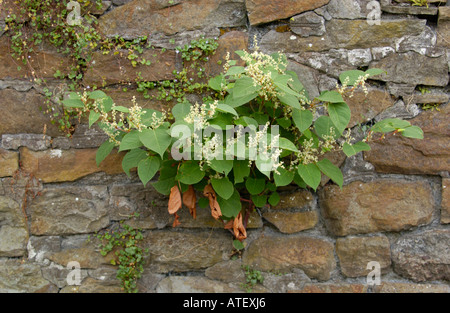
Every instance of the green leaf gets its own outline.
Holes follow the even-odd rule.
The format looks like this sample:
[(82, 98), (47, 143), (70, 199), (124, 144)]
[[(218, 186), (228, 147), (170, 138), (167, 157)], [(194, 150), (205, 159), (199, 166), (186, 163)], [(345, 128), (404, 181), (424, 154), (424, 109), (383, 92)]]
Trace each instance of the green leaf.
[(340, 134), (342, 134), (350, 121), (351, 117), (351, 111), (349, 107), (345, 102), (340, 102), (342, 103), (330, 103), (328, 106), (328, 112), (331, 120), (336, 127)]
[(366, 70), (365, 74), (369, 74), (369, 78), (370, 77), (378, 75), (385, 73), (386, 73), (386, 71), (381, 69), (376, 68), (373, 68)]
[(172, 109), (172, 113), (176, 121), (184, 120), (184, 119), (190, 112), (191, 107), (191, 103), (187, 102), (183, 102), (181, 103), (177, 103)]
[(210, 167), (216, 171), (217, 172), (227, 175), (233, 168), (233, 160), (221, 160), (213, 159), (211, 160), (210, 161)]
[(122, 140), (119, 147), (119, 151), (135, 149), (140, 147), (142, 146), (142, 142), (140, 140), (140, 132), (136, 130), (133, 130), (125, 135)]
[(270, 158), (264, 159), (263, 159), (258, 156), (256, 157), (255, 164), (256, 166), (259, 171), (270, 179), (271, 172), (273, 167), (273, 162)]
[(317, 99), (324, 102), (336, 103), (340, 103), (345, 102), (340, 93), (334, 90), (332, 91), (326, 91), (322, 92), (320, 96), (315, 99)]
[(225, 97), (224, 102), (230, 106), (234, 108), (241, 106), (249, 102), (254, 99), (258, 96), (258, 92), (255, 92), (242, 97), (236, 96), (238, 97), (234, 97), (234, 92), (232, 88), (230, 91), (229, 89), (229, 95)]
[(129, 113), (129, 109), (123, 106), (113, 106), (113, 110), (124, 113)]
[(234, 240), (233, 241), (233, 247), (237, 250), (243, 250), (245, 248), (243, 243), (240, 241), (236, 239)]
[(223, 177), (219, 179), (213, 178), (211, 178), (211, 183), (213, 188), (217, 194), (225, 200), (229, 199), (232, 196), (234, 192), (234, 186), (227, 177)]
[(282, 94), (284, 95), (279, 95), (278, 98), (282, 103), (296, 109), (300, 110), (301, 108), (298, 98), (296, 96), (289, 94)]
[[(336, 128), (330, 117), (326, 116), (321, 116), (315, 121), (314, 126), (315, 130), (318, 136), (323, 137), (332, 135), (331, 134), (331, 128), (337, 129)], [(335, 138), (339, 137), (339, 136), (338, 132), (335, 132)]]
[(209, 199), (207, 198), (200, 198), (198, 201), (198, 206), (201, 208), (207, 208), (209, 205)]
[(260, 208), (264, 207), (267, 203), (267, 195), (251, 195), (251, 199), (254, 204), (256, 207)]
[(150, 180), (151, 180), (160, 168), (161, 162), (159, 157), (153, 156), (151, 156), (147, 158), (140, 161), (137, 168), (138, 172), (138, 175), (142, 182), (145, 187)]
[(280, 201), (280, 197), (278, 193), (277, 192), (273, 192), (270, 196), (268, 200), (268, 202), (272, 207), (277, 206)]
[(321, 179), (321, 172), (317, 165), (313, 163), (311, 163), (306, 165), (302, 164), (298, 165), (298, 173), (305, 183), (309, 186), (315, 190), (316, 190), (320, 183)]
[(306, 130), (312, 125), (313, 119), (313, 115), (311, 111), (307, 110), (300, 110), (294, 109), (292, 112), (292, 118), (294, 122), (294, 123), (300, 131), (300, 132), (304, 132)]
[(265, 179), (258, 179), (249, 177), (246, 181), (245, 184), (245, 185), (247, 189), (250, 194), (255, 195), (259, 194), (263, 192), (265, 188)]
[(80, 99), (66, 99), (61, 102), (65, 105), (64, 106), (72, 108), (84, 108), (84, 104), (82, 100)]
[(127, 176), (130, 176), (130, 170), (133, 168), (137, 167), (140, 161), (144, 159), (148, 156), (146, 151), (138, 148), (135, 149), (131, 150), (124, 156), (124, 157), (122, 161), (122, 167)]
[(303, 84), (300, 81), (296, 72), (292, 71), (286, 71), (286, 75), (287, 73), (292, 79), (293, 80), (289, 81), (289, 85), (296, 91), (299, 93), (300, 93), (305, 89)]
[(221, 112), (229, 113), (236, 116), (236, 117), (240, 117), (239, 116), (235, 109), (228, 105), (223, 103), (219, 103), (216, 109)]
[(386, 133), (394, 131), (400, 129), (404, 129), (412, 125), (407, 121), (396, 118), (389, 118), (378, 122), (371, 127), (371, 131), (375, 133), (379, 132), (384, 133)]
[(368, 151), (371, 149), (370, 147), (367, 143), (363, 142), (358, 142), (352, 145), (351, 145), (347, 143), (344, 143), (343, 148), (343, 152), (349, 157), (353, 156), (362, 151)]
[(285, 129), (288, 129), (292, 124), (291, 119), (283, 117), (284, 118), (280, 118), (276, 119), (276, 121), (278, 124), (279, 125)]
[(100, 118), (101, 114), (101, 113), (93, 111), (91, 111), (89, 115), (89, 128)]
[(250, 173), (249, 161), (245, 160), (234, 160), (233, 166), (233, 170), (234, 180), (235, 184), (244, 182), (244, 178), (248, 177)]
[(248, 77), (243, 77), (236, 80), (233, 90), (233, 97), (234, 99), (245, 98), (253, 96), (256, 97), (258, 93), (261, 88), (260, 86), (254, 86), (254, 82), (252, 78)]
[(274, 181), (276, 186), (279, 187), (285, 186), (289, 185), (293, 181), (295, 173), (296, 172), (291, 172), (283, 168), (279, 168), (278, 170), (279, 174), (275, 173), (274, 174)]
[(237, 216), (241, 210), (242, 209), (242, 205), (239, 192), (235, 189), (232, 195), (229, 199), (224, 199), (219, 195), (217, 195), (217, 201), (220, 207), (223, 216), (227, 218), (233, 218)]
[(94, 91), (89, 94), (89, 98), (92, 99), (102, 99), (107, 97), (107, 96), (103, 91), (99, 90), (96, 90)]
[(156, 129), (146, 129), (139, 133), (139, 137), (144, 146), (153, 151), (157, 153), (163, 158), (165, 152), (171, 143), (171, 137), (165, 129), (158, 128)]
[(223, 75), (219, 75), (215, 77), (210, 79), (208, 83), (209, 87), (213, 89), (213, 90), (220, 91), (222, 90), (222, 85), (226, 85), (226, 82)]
[(108, 140), (107, 140), (99, 147), (96, 153), (96, 161), (98, 167), (102, 161), (111, 153), (115, 146), (115, 143)]
[(299, 171), (296, 171), (294, 177), (294, 182), (301, 188), (306, 189), (307, 187), (306, 183), (304, 181), (300, 176), (298, 172)]
[(241, 66), (232, 66), (234, 67), (230, 67), (225, 75), (226, 76), (232, 76), (241, 74), (245, 72), (245, 68)]
[(325, 174), (327, 176), (340, 187), (342, 188), (343, 182), (343, 175), (340, 169), (331, 162), (331, 161), (327, 159), (323, 159), (317, 163), (318, 168), (323, 172), (321, 173)]
[(347, 86), (353, 86), (359, 78), (360, 77), (365, 75), (366, 73), (360, 70), (348, 70), (350, 71), (346, 71), (342, 72), (339, 76), (339, 79), (342, 84), (347, 80)]
[(194, 161), (187, 161), (180, 166), (176, 179), (182, 183), (189, 185), (192, 185), (197, 183), (201, 181), (205, 175), (205, 172), (200, 169), (198, 162)]
[(420, 127), (416, 126), (411, 126), (407, 127), (401, 132), (402, 136), (410, 138), (418, 139), (422, 139), (424, 138), (424, 134), (422, 129)]
[(279, 140), (279, 148), (280, 148), (284, 150), (288, 150), (294, 152), (299, 152), (299, 150), (297, 148), (294, 143), (293, 143), (289, 140), (283, 137), (280, 137)]
[(177, 174), (178, 163), (172, 160), (164, 160), (161, 167), (158, 181), (150, 184), (159, 192), (164, 195), (169, 195), (171, 189), (175, 184), (176, 182), (175, 178)]

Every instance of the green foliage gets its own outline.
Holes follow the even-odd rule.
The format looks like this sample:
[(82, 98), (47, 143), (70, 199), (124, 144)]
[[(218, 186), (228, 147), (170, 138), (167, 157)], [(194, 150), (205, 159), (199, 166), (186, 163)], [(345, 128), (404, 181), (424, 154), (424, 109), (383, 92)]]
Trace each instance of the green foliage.
[(252, 292), (254, 286), (259, 283), (260, 284), (264, 283), (264, 278), (259, 270), (252, 269), (248, 266), (244, 266), (246, 282), (241, 284), (241, 288), (247, 292)]
[[(140, 247), (143, 237), (142, 233), (139, 229), (135, 229), (121, 221), (121, 228), (119, 231), (107, 232), (103, 234), (97, 234), (96, 237), (102, 242), (99, 246), (100, 252), (102, 256), (106, 256), (112, 251), (116, 257), (111, 260), (112, 265), (118, 266), (116, 277), (121, 281), (122, 286), (127, 293), (134, 293), (138, 292), (137, 280), (140, 278), (143, 272), (144, 256), (149, 250)], [(138, 217), (137, 213), (134, 217)]]
[(428, 1), (426, 0), (407, 0), (412, 3), (413, 6), (426, 6), (428, 9)]
[[(299, 78), (294, 72), (287, 71), (287, 57), (279, 53), (269, 55), (256, 51), (252, 53), (237, 51), (246, 66), (237, 65), (235, 60), (226, 60), (223, 73), (209, 80), (208, 87), (215, 91), (214, 96), (200, 104), (191, 104), (185, 99), (173, 107), (170, 113), (143, 109), (136, 103), (129, 109), (111, 104), (110, 97), (99, 91), (71, 94), (64, 104), (76, 112), (90, 112), (90, 121), (98, 124), (111, 139), (98, 149), (97, 162), (103, 160), (114, 144), (121, 151), (127, 151), (122, 166), (128, 176), (133, 168), (137, 168), (137, 174), (145, 186), (159, 172), (158, 180), (151, 183), (156, 190), (165, 195), (169, 195), (169, 212), (174, 215), (180, 207), (181, 193), (186, 194), (189, 184), (202, 193), (207, 201), (199, 201), (203, 207), (209, 203), (213, 217), (223, 222), (225, 228), (230, 229), (237, 240), (241, 241), (246, 238), (246, 228), (250, 211), (270, 205), (275, 206), (281, 200), (276, 188), (295, 183), (301, 188), (317, 189), (325, 175), (342, 188), (344, 179), (341, 170), (325, 157), (327, 152), (334, 151), (343, 151), (348, 157), (370, 149), (369, 143), (375, 134), (399, 134), (411, 138), (423, 138), (422, 130), (406, 121), (395, 119), (386, 119), (373, 125), (363, 140), (355, 142), (348, 127), (351, 117), (351, 111), (344, 99), (360, 87), (366, 91), (365, 82), (368, 77), (383, 74), (382, 70), (348, 71), (339, 75), (342, 85), (333, 90), (325, 91), (315, 98), (310, 100)], [(211, 54), (215, 46), (200, 40), (193, 46), (183, 48), (183, 58), (197, 61), (201, 54), (193, 53), (189, 58), (186, 53), (192, 50)], [(227, 129), (234, 127), (232, 136), (227, 138)], [(176, 214), (174, 225), (180, 223)], [(186, 198), (194, 199), (191, 192)]]

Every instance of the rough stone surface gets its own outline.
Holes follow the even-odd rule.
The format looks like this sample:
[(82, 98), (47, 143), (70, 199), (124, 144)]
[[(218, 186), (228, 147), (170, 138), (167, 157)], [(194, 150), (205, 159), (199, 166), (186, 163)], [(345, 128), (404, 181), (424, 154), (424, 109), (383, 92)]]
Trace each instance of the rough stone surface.
[(427, 111), (422, 113), (410, 121), (411, 124), (421, 127), (424, 132), (424, 140), (413, 140), (400, 136), (390, 136), (384, 140), (371, 142), (371, 151), (364, 152), (365, 160), (373, 164), (377, 172), (392, 173), (415, 174), (429, 174), (436, 175), (442, 172), (448, 171), (450, 167), (449, 145), (450, 129), (448, 121), (450, 110), (449, 104), (440, 106), (440, 111)]
[(40, 134), (2, 134), (2, 147), (5, 149), (16, 150), (20, 147), (27, 147), (34, 151), (40, 151), (45, 150), (49, 148), (51, 143), (51, 137), (46, 135)]
[[(321, 280), (328, 280), (336, 265), (333, 252), (334, 246), (329, 242), (319, 239), (308, 237), (285, 237), (265, 236), (252, 242), (245, 253), (243, 259), (243, 264), (265, 271), (288, 271), (297, 268), (301, 269), (311, 278), (315, 278)], [(283, 247), (291, 247), (287, 250)]]
[(107, 194), (106, 186), (89, 186), (83, 187), (48, 188), (43, 191), (42, 195), (33, 200), (28, 209), (30, 213), (31, 231), (32, 235), (62, 235), (88, 233), (94, 232), (106, 227), (109, 223), (109, 219), (106, 200)]
[(447, 6), (443, 7), (439, 7), (439, 11), (437, 29), (436, 28), (437, 38), (437, 45), (440, 46), (447, 48), (450, 48), (450, 42), (448, 38), (449, 38), (450, 34), (450, 8)]
[(367, 286), (360, 284), (336, 284), (320, 283), (318, 284), (306, 284), (304, 288), (294, 291), (290, 291), (293, 293), (367, 293)]
[(450, 179), (448, 178), (443, 178), (442, 181), (442, 190), (441, 211), (441, 223), (444, 224), (449, 224), (450, 222)]
[(179, 1), (173, 3), (173, 5), (165, 1), (151, 0), (134, 0), (106, 14), (99, 19), (99, 26), (101, 31), (109, 36), (119, 35), (128, 38), (135, 38), (144, 34), (157, 33), (161, 33), (165, 35), (173, 35), (185, 31), (191, 31), (204, 28), (227, 27), (235, 27), (245, 25), (245, 7), (244, 0), (211, 1), (207, 0)]
[(169, 276), (161, 281), (156, 288), (156, 293), (239, 293), (243, 291), (243, 290), (236, 286), (234, 287), (222, 282), (218, 282), (204, 277), (188, 276)]
[(0, 259), (0, 292), (5, 293), (33, 293), (51, 290), (51, 283), (42, 277), (41, 270), (39, 265), (29, 262), (22, 263), (20, 260), (14, 260)]
[(0, 177), (4, 177), (13, 176), (14, 173), (18, 170), (19, 166), (19, 155), (17, 152), (5, 150), (5, 149), (0, 148)]
[(408, 234), (401, 237), (393, 244), (392, 251), (393, 268), (395, 272), (416, 282), (430, 281), (435, 280), (450, 280), (450, 251), (448, 247), (450, 240), (450, 230), (430, 230), (415, 234)]
[(314, 195), (308, 190), (303, 189), (293, 192), (280, 193), (280, 200), (278, 204), (271, 209), (278, 210), (291, 209), (293, 208), (298, 209), (307, 208), (311, 208), (314, 202)]
[(432, 219), (434, 208), (432, 192), (428, 183), (422, 182), (413, 182), (397, 180), (377, 180), (365, 183), (358, 180), (343, 187), (342, 192), (337, 186), (329, 185), (319, 192), (319, 200), (327, 228), (330, 232), (338, 236), (385, 231), (398, 231), (408, 229), (414, 226), (429, 224)]
[(194, 233), (185, 232), (159, 231), (152, 231), (146, 237), (144, 243), (144, 247), (149, 249), (149, 255), (147, 258), (147, 264), (152, 271), (157, 273), (176, 272), (183, 272), (193, 270), (200, 270), (211, 266), (224, 260), (229, 253), (231, 253), (232, 247), (232, 243), (222, 230), (203, 231)]
[(300, 37), (319, 36), (324, 35), (326, 31), (325, 26), (325, 19), (312, 11), (304, 13), (295, 16), (290, 19), (290, 27), (293, 33), (302, 36)]
[(246, 4), (248, 12), (248, 16), (251, 24), (256, 25), (273, 21), (275, 20), (288, 18), (294, 15), (307, 11), (311, 11), (327, 4), (330, 0), (320, 0), (316, 1), (306, 0), (295, 1), (291, 0), (274, 1), (262, 0), (247, 0)]
[(303, 230), (310, 229), (315, 227), (318, 221), (318, 214), (316, 211), (302, 212), (286, 212), (275, 211), (271, 212), (267, 212), (263, 213), (263, 217), (277, 228), (280, 232), (290, 234), (302, 231)]
[(81, 285), (77, 286), (76, 285), (72, 286), (67, 286), (61, 289), (60, 293), (109, 293), (113, 294), (118, 293), (124, 293), (123, 288), (117, 283), (113, 283), (105, 282), (88, 277), (81, 282)]
[(381, 285), (374, 287), (376, 293), (450, 293), (450, 287), (446, 285), (434, 284), (422, 284), (404, 283), (386, 282), (382, 282)]
[(380, 68), (387, 72), (373, 78), (379, 80), (403, 84), (437, 86), (446, 86), (448, 83), (448, 67), (446, 57), (445, 55), (434, 58), (430, 58), (414, 52), (409, 52), (401, 54), (392, 54), (379, 61), (372, 62), (370, 68)]
[(18, 203), (10, 198), (4, 196), (0, 196), (0, 257), (14, 257), (23, 256), (26, 252), (26, 248), (28, 240), (28, 231), (26, 223), (26, 218), (22, 209)]
[(55, 182), (74, 181), (87, 175), (102, 171), (111, 174), (118, 174), (123, 172), (121, 164), (124, 153), (112, 152), (98, 167), (95, 161), (97, 149), (77, 149), (63, 150), (57, 149), (35, 152), (24, 147), (20, 149), (22, 161), (23, 169), (30, 173), (33, 173), (36, 178), (40, 179), (44, 182)]
[(0, 135), (7, 134), (18, 134), (22, 133), (37, 134), (43, 134), (45, 124), (47, 127), (46, 135), (54, 136), (61, 135), (56, 126), (52, 125), (49, 118), (42, 113), (39, 108), (45, 106), (45, 100), (46, 98), (35, 91), (25, 92), (19, 92), (13, 89), (4, 89), (0, 91), (0, 99), (2, 99), (2, 104), (0, 107)]
[(291, 273), (287, 273), (285, 274), (279, 275), (272, 273), (263, 273), (264, 280), (262, 285), (267, 288), (270, 292), (275, 293), (282, 293), (291, 292), (302, 288), (307, 284), (311, 282), (311, 280), (302, 270), (298, 269), (294, 269)]
[(367, 268), (367, 264), (372, 261), (376, 261), (380, 264), (380, 268), (383, 274), (389, 268), (391, 263), (390, 246), (388, 238), (384, 236), (364, 237), (350, 237), (338, 238), (336, 242), (336, 252), (340, 262), (340, 266), (343, 274), (348, 277), (354, 277), (367, 276), (371, 272)]

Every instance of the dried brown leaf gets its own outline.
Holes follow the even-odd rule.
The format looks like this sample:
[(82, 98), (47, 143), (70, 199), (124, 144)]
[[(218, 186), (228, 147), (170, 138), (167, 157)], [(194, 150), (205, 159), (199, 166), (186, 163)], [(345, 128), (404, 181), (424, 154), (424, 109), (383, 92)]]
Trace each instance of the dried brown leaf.
[(247, 238), (247, 235), (246, 230), (243, 224), (243, 219), (241, 211), (236, 218), (234, 220), (233, 225), (233, 229), (234, 235), (236, 239), (241, 241)]
[(189, 210), (194, 219), (196, 218), (196, 194), (194, 189), (192, 185), (190, 185), (187, 191), (183, 193), (183, 203)]
[(203, 192), (204, 196), (208, 198), (210, 207), (211, 209), (211, 214), (215, 219), (219, 219), (222, 215), (220, 207), (217, 201), (216, 194), (212, 186), (210, 185), (205, 186), (205, 187)]
[(175, 214), (182, 206), (182, 201), (181, 194), (178, 187), (176, 185), (171, 188), (170, 197), (169, 195), (168, 210), (169, 214)]

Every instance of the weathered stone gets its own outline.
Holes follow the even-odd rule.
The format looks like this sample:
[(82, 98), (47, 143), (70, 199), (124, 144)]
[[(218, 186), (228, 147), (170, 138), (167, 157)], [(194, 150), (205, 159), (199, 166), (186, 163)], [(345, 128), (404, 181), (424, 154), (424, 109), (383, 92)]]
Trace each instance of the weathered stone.
[(450, 293), (450, 287), (446, 285), (434, 284), (417, 284), (407, 283), (385, 282), (380, 282), (382, 284), (374, 287), (374, 292), (379, 293)]
[(371, 120), (380, 113), (390, 107), (394, 105), (394, 102), (388, 93), (384, 91), (373, 88), (368, 89), (369, 93), (367, 95), (362, 91), (358, 90), (354, 92), (353, 97), (345, 96), (344, 99), (349, 106), (351, 111), (351, 118), (348, 127), (352, 128), (353, 127), (359, 124), (365, 123)]
[(367, 264), (372, 261), (379, 262), (382, 274), (389, 268), (391, 263), (390, 252), (390, 244), (388, 238), (384, 236), (376, 236), (374, 237), (352, 237), (338, 238), (336, 242), (336, 252), (339, 258), (341, 270), (344, 275), (348, 277), (354, 277), (367, 276), (371, 271), (367, 269)]
[(147, 234), (143, 244), (144, 247), (149, 249), (149, 255), (147, 258), (147, 267), (154, 273), (181, 272), (200, 270), (211, 266), (228, 258), (229, 254), (232, 249), (232, 241), (227, 233), (222, 230), (213, 230), (211, 231), (203, 231), (194, 233), (170, 231), (152, 231)]
[(417, 282), (436, 280), (450, 280), (450, 251), (448, 247), (450, 240), (450, 230), (430, 230), (415, 234), (410, 234), (402, 236), (393, 244), (392, 251), (392, 258), (394, 271), (398, 274), (402, 276)]
[(358, 67), (364, 67), (368, 65), (372, 60), (372, 55), (371, 51), (368, 47), (367, 49), (353, 49), (348, 51), (347, 53), (348, 63), (353, 66)]
[(16, 150), (20, 147), (26, 147), (34, 151), (40, 151), (45, 150), (49, 148), (51, 143), (51, 137), (46, 135), (40, 134), (2, 134), (2, 147), (5, 149)]
[(401, 54), (392, 54), (379, 61), (372, 62), (370, 66), (372, 68), (379, 68), (387, 72), (372, 78), (378, 80), (403, 84), (437, 86), (446, 86), (448, 83), (448, 67), (446, 57), (445, 55), (436, 58), (432, 58), (413, 52), (409, 52)]
[(351, 234), (359, 234), (383, 231), (398, 231), (421, 225), (427, 224), (431, 222), (434, 210), (432, 190), (426, 182), (413, 182), (398, 180), (376, 180), (368, 183), (356, 181), (344, 186), (341, 191), (338, 186), (332, 185), (325, 186), (319, 193), (319, 202), (322, 209), (327, 229), (336, 236), (345, 236)]
[(437, 36), (437, 40), (436, 44), (441, 47), (450, 48), (450, 42), (448, 38), (450, 37), (450, 7), (448, 6), (443, 6), (439, 8), (438, 22), (436, 30)]
[(243, 0), (212, 1), (208, 0), (179, 1), (171, 4), (166, 1), (152, 0), (134, 0), (103, 15), (99, 20), (99, 28), (105, 34), (112, 37), (118, 35), (129, 39), (152, 33), (161, 33), (165, 35), (172, 35), (186, 31), (190, 31), (207, 28), (228, 27), (233, 27), (244, 26), (246, 22), (245, 5)]
[(156, 293), (237, 293), (242, 292), (242, 288), (234, 287), (222, 282), (211, 280), (207, 278), (200, 276), (169, 276), (161, 281), (156, 288)]
[(30, 236), (27, 246), (28, 254), (28, 259), (35, 262), (48, 265), (49, 263), (48, 256), (54, 253), (61, 252), (61, 238), (58, 236)]
[(401, 53), (411, 51), (427, 56), (431, 57), (435, 57), (442, 56), (444, 53), (443, 49), (437, 48), (435, 47), (437, 38), (436, 32), (428, 26), (425, 27), (422, 33), (418, 35), (407, 35), (397, 40), (396, 45), (396, 52)]
[(0, 257), (14, 257), (23, 256), (26, 252), (28, 237), (28, 229), (26, 223), (26, 218), (22, 209), (18, 203), (10, 198), (2, 196), (0, 196)]
[(373, 164), (377, 172), (391, 173), (414, 174), (428, 174), (437, 175), (442, 172), (448, 171), (450, 167), (449, 141), (450, 133), (450, 128), (448, 122), (450, 111), (450, 105), (440, 105), (440, 111), (427, 111), (422, 113), (410, 121), (412, 125), (421, 127), (424, 132), (424, 140), (411, 139), (400, 136), (390, 136), (384, 140), (371, 142), (371, 150), (364, 152), (364, 156), (365, 160)]
[(207, 278), (214, 280), (218, 280), (227, 283), (245, 283), (246, 281), (245, 273), (243, 269), (242, 263), (240, 259), (236, 260), (227, 260), (216, 264), (206, 269), (205, 274)]
[(93, 269), (97, 268), (101, 266), (110, 264), (110, 261), (116, 257), (112, 253), (104, 257), (100, 253), (97, 248), (92, 245), (85, 244), (82, 247), (63, 250), (59, 252), (53, 253), (48, 255), (49, 260), (65, 267), (69, 264), (69, 262), (75, 261), (79, 263), (82, 269)]
[(338, 19), (365, 19), (370, 11), (368, 10), (367, 6), (370, 0), (331, 0), (327, 6), (327, 11), (331, 17)]
[(4, 150), (5, 149), (0, 148), (0, 177), (4, 177), (13, 176), (15, 172), (19, 169), (19, 155), (17, 152)]
[(90, 127), (86, 124), (79, 124), (76, 128), (71, 138), (71, 147), (78, 149), (94, 148), (98, 148), (102, 144), (109, 138), (97, 125)]
[(40, 179), (44, 182), (55, 182), (74, 181), (82, 177), (98, 172), (105, 172), (109, 174), (118, 174), (123, 172), (121, 164), (124, 153), (112, 152), (98, 167), (96, 163), (96, 157), (97, 149), (79, 149), (61, 150), (57, 149), (35, 152), (24, 147), (20, 149), (23, 169), (29, 173), (33, 173), (36, 178)]
[(32, 67), (35, 77), (50, 79), (54, 79), (54, 73), (58, 70), (65, 72), (70, 66), (69, 61), (71, 59), (66, 57), (61, 54), (56, 52), (54, 48), (50, 47), (35, 48), (35, 52), (30, 54), (30, 58), (28, 60), (29, 64), (28, 66), (24, 66), (21, 60), (17, 60), (11, 56), (11, 48), (9, 45), (7, 40), (0, 40), (0, 79), (29, 79), (33, 76), (27, 69)]
[(412, 36), (421, 34), (425, 27), (425, 20), (384, 20), (380, 21), (380, 25), (369, 25), (366, 20), (342, 20), (334, 19), (326, 23), (326, 34), (321, 37), (314, 36), (305, 38), (294, 36), (290, 32), (280, 33), (273, 30), (263, 36), (260, 46), (266, 50), (271, 51), (279, 51), (296, 53), (301, 52), (319, 52), (334, 49), (364, 49), (376, 47), (391, 46), (395, 46), (395, 41), (406, 35)]
[(333, 252), (334, 248), (333, 244), (323, 240), (309, 237), (283, 237), (265, 236), (254, 240), (249, 246), (244, 253), (243, 260), (244, 265), (245, 265), (265, 271), (288, 271), (297, 268), (301, 269), (311, 278), (315, 278), (319, 280), (328, 280), (336, 265)]
[[(73, 267), (71, 268), (65, 265), (61, 265), (50, 262), (49, 266), (43, 267), (41, 269), (43, 277), (58, 288), (62, 288), (67, 287), (68, 283), (67, 279), (70, 277), (75, 278), (74, 272), (71, 271), (75, 268)], [(81, 269), (79, 273), (80, 274), (79, 278), (82, 280), (87, 277), (87, 270)]]
[(422, 6), (424, 7), (416, 6), (408, 6), (386, 5), (382, 5), (381, 8), (382, 11), (387, 13), (396, 14), (420, 15), (437, 15), (438, 13), (438, 8), (436, 7), (428, 7)]
[(124, 293), (124, 289), (121, 287), (119, 282), (115, 283), (106, 282), (88, 277), (83, 280), (79, 286), (75, 285), (71, 286), (67, 286), (61, 289), (60, 293)]
[(155, 81), (173, 79), (176, 62), (175, 57), (175, 52), (169, 50), (165, 51), (158, 49), (150, 49), (143, 52), (140, 57), (151, 62), (151, 65), (143, 65), (139, 64), (133, 67), (129, 59), (127, 59), (128, 51), (120, 51), (118, 55), (111, 54), (105, 55), (98, 51), (93, 53), (93, 61), (86, 71), (83, 80), (83, 84), (91, 86), (105, 86), (122, 83), (135, 82), (138, 76), (144, 81)]
[(408, 102), (406, 103), (402, 100), (397, 100), (393, 106), (389, 107), (375, 117), (375, 121), (378, 122), (385, 119), (389, 118), (410, 119), (415, 117), (421, 113), (421, 111), (418, 106), (418, 105), (412, 102)]
[(267, 288), (272, 293), (284, 293), (294, 291), (303, 288), (307, 284), (311, 282), (311, 280), (301, 269), (295, 269), (290, 273), (279, 275), (275, 273), (264, 273), (262, 274), (264, 278), (263, 282), (263, 286)]
[(308, 94), (310, 98), (314, 98), (320, 95), (318, 81), (320, 74), (317, 70), (314, 69), (294, 61), (289, 61), (288, 64), (287, 69), (296, 73), (302, 83)]
[(297, 14), (307, 11), (310, 11), (326, 5), (330, 0), (320, 0), (316, 1), (306, 0), (295, 1), (289, 0), (276, 1), (260, 0), (246, 0), (246, 4), (249, 18), (251, 24), (256, 25), (281, 19), (285, 19)]
[(371, 48), (371, 51), (373, 60), (378, 60), (382, 59), (391, 54), (395, 53), (395, 49), (392, 47), (373, 47), (375, 48)]
[(343, 283), (339, 284), (321, 283), (316, 283), (314, 284), (306, 284), (304, 288), (294, 291), (289, 291), (292, 293), (367, 293), (367, 285), (357, 284), (347, 284)]
[(0, 293), (29, 293), (40, 292), (48, 288), (50, 289), (50, 283), (48, 280), (44, 279), (41, 273), (41, 269), (39, 265), (15, 259), (0, 259)]
[(442, 181), (442, 190), (441, 211), (441, 223), (444, 224), (449, 224), (450, 222), (450, 179), (448, 178), (443, 178)]
[(28, 208), (30, 216), (31, 227), (30, 228), (31, 233), (35, 235), (60, 235), (89, 233), (97, 231), (107, 226), (109, 222), (107, 206), (107, 188), (103, 186), (71, 187), (67, 187), (61, 188), (48, 188), (43, 191), (41, 196), (34, 199)]
[(303, 189), (293, 192), (281, 193), (279, 203), (271, 209), (278, 210), (290, 209), (294, 208), (297, 209), (308, 208), (312, 208), (314, 201), (314, 196), (310, 191)]
[(50, 118), (46, 116), (40, 111), (40, 107), (44, 107), (46, 98), (35, 91), (25, 92), (19, 92), (13, 89), (4, 89), (0, 91), (0, 99), (2, 99), (2, 104), (0, 107), (0, 135), (7, 134), (28, 133), (39, 134), (44, 132), (44, 127), (46, 124), (47, 135), (52, 136), (61, 135), (56, 126), (51, 124)]
[(325, 19), (312, 11), (304, 13), (295, 16), (290, 19), (290, 27), (293, 33), (302, 36), (300, 37), (319, 36), (324, 35), (326, 31), (325, 26)]
[(440, 104), (447, 103), (449, 100), (449, 95), (445, 93), (435, 92), (432, 93), (416, 94), (415, 94), (408, 96), (405, 97), (405, 101), (408, 103), (423, 104)]
[(280, 232), (290, 234), (313, 228), (315, 227), (318, 221), (318, 215), (316, 211), (298, 212), (287, 212), (274, 211), (263, 213), (263, 217), (277, 228)]

